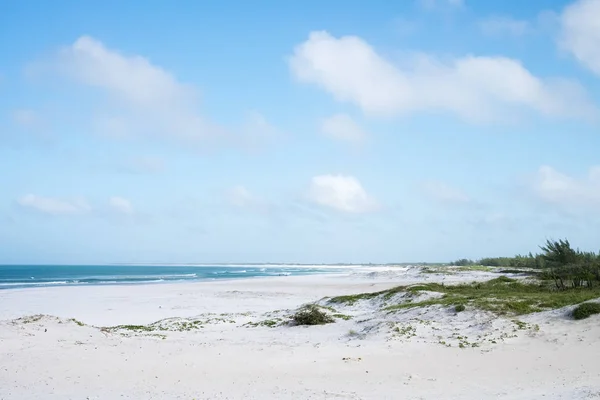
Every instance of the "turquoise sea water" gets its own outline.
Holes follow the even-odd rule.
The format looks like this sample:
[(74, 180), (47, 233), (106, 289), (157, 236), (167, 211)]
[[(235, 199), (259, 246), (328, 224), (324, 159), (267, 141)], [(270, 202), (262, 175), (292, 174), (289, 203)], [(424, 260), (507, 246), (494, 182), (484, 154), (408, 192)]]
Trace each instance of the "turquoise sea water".
[(88, 265), (0, 265), (0, 290), (5, 289), (28, 288), (50, 286), (146, 284), (168, 282), (179, 282), (224, 279), (235, 279), (274, 276), (303, 275), (325, 273), (343, 272), (345, 269), (286, 265), (237, 265), (233, 266), (215, 265), (101, 265), (94, 266)]

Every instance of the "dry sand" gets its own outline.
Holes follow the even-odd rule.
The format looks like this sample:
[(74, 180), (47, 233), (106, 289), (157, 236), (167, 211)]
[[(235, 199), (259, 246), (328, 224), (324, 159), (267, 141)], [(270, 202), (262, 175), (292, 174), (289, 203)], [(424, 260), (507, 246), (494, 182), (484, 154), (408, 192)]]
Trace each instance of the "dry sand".
[[(472, 309), (458, 314), (447, 308), (412, 309), (390, 315), (379, 311), (381, 298), (337, 308), (353, 318), (324, 326), (306, 327), (251, 325), (263, 321), (283, 319), (302, 304), (330, 296), (381, 290), (402, 284), (438, 280), (447, 282), (485, 280), (498, 275), (490, 273), (472, 272), (451, 275), (421, 274), (419, 268), (358, 269), (353, 274), (266, 278), (231, 281), (133, 286), (45, 288), (0, 291), (0, 399), (415, 399), (600, 399), (600, 315), (578, 322), (568, 318), (569, 308), (525, 316), (518, 323)], [(100, 329), (121, 324), (148, 324), (161, 320), (151, 331), (133, 332), (127, 329)]]

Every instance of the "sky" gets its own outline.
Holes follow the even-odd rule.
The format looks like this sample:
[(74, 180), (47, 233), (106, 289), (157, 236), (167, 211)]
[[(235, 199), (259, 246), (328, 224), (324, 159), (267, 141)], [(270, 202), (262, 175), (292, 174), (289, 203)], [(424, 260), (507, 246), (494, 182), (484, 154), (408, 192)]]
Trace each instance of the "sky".
[(304, 1), (116, 1), (97, 2), (6, 0), (0, 10), (0, 263), (195, 263), (262, 262), (341, 263), (443, 262), (464, 257), (505, 256), (534, 252), (549, 238), (568, 238), (577, 248), (598, 251), (600, 242), (600, 0), (506, 0)]

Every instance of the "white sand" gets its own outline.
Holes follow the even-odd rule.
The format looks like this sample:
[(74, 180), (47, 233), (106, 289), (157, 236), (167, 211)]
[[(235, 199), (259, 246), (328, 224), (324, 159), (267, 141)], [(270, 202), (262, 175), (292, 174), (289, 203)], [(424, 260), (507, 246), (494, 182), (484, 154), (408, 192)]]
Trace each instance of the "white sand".
[[(434, 280), (450, 282), (491, 279), (491, 273), (471, 273), (450, 275), (420, 274), (418, 269), (381, 269), (371, 270), (358, 269), (353, 275), (328, 275), (160, 285), (48, 288), (0, 291), (0, 399), (448, 399), (581, 399), (600, 398), (600, 315), (578, 322), (567, 317), (568, 308), (521, 317), (524, 327), (473, 309), (457, 314), (440, 306), (388, 314), (379, 311), (382, 299), (361, 301), (351, 306), (338, 306), (337, 310), (354, 318), (316, 327), (248, 327), (243, 324), (285, 316), (304, 303), (316, 301), (326, 296), (381, 290), (402, 284)], [(104, 331), (96, 327), (124, 324), (146, 324), (173, 317), (156, 325), (166, 329), (149, 332)], [(181, 331), (182, 322), (200, 321), (190, 331)], [(15, 318), (46, 313), (44, 317), (20, 319)], [(87, 325), (81, 326), (69, 318), (75, 318)]]

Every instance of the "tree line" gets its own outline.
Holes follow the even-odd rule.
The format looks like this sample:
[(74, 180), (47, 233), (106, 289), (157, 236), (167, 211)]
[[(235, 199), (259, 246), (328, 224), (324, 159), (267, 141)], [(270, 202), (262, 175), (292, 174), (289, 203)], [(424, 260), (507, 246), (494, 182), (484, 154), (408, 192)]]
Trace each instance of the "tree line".
[(557, 289), (562, 290), (569, 288), (590, 288), (600, 283), (600, 253), (582, 251), (573, 248), (567, 239), (547, 240), (545, 244), (540, 247), (541, 252), (536, 254), (520, 255), (512, 257), (489, 257), (476, 260), (460, 259), (450, 263), (448, 265), (460, 266), (484, 265), (484, 266), (520, 269), (524, 268), (538, 270), (538, 275), (543, 279), (553, 280)]

